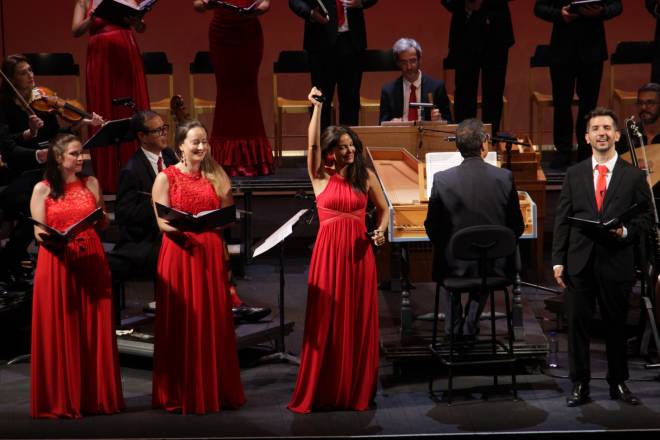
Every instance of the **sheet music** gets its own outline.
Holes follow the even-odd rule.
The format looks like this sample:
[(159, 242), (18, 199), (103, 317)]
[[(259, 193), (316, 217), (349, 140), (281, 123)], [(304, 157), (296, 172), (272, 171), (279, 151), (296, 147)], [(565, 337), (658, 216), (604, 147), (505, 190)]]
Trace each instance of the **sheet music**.
[[(430, 198), (433, 181), (433, 177), (436, 172), (443, 171), (461, 164), (464, 160), (460, 153), (461, 152), (437, 152), (427, 153), (425, 158), (426, 164), (426, 189), (427, 197)], [(497, 154), (493, 151), (489, 151), (485, 159), (485, 162), (497, 167)]]
[(299, 221), (300, 217), (306, 213), (310, 209), (303, 209), (299, 211), (285, 223), (268, 237), (261, 245), (254, 249), (253, 254), (253, 259), (266, 252), (275, 246), (280, 243), (290, 235), (292, 234), (294, 225)]

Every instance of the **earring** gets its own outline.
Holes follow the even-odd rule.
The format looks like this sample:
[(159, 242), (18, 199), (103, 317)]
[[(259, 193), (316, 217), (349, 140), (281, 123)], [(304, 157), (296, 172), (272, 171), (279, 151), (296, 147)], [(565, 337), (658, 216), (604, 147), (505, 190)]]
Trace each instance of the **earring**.
[(185, 166), (187, 166), (185, 155), (182, 151), (181, 158), (181, 163)]

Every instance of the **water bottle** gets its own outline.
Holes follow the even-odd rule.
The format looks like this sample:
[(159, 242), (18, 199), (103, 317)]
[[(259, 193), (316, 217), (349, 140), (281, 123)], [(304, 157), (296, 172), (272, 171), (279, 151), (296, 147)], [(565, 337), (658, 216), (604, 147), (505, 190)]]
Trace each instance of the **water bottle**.
[(554, 330), (548, 334), (548, 347), (547, 362), (547, 366), (551, 368), (555, 368), (559, 367), (558, 352), (558, 341), (557, 334)]

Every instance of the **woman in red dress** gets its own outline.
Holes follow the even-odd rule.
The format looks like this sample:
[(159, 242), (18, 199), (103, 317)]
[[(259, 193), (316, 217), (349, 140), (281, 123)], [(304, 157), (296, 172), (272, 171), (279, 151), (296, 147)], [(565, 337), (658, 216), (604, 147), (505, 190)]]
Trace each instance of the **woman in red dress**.
[[(316, 198), (320, 225), (309, 269), (308, 294), (301, 363), (294, 393), (288, 408), (294, 412), (305, 413), (315, 410), (340, 409), (367, 410), (375, 395), (378, 375), (379, 331), (376, 265), (365, 225), (365, 214), (368, 198), (377, 208), (377, 228), (373, 231), (372, 240), (377, 247), (383, 244), (388, 223), (386, 202), (376, 175), (365, 166), (361, 144), (356, 134), (346, 127), (330, 126), (320, 136), (320, 117), (322, 104), (312, 97), (322, 93), (314, 87), (308, 97), (314, 108), (309, 130), (307, 165)], [(325, 167), (322, 158), (330, 157), (334, 162), (333, 169)]]
[[(34, 280), (32, 326), (31, 391), (30, 414), (36, 418), (80, 418), (83, 414), (116, 413), (124, 408), (118, 359), (112, 316), (112, 296), (110, 275), (102, 243), (93, 227), (88, 227), (63, 244), (54, 240), (44, 228), (35, 225), (36, 241), (40, 243)], [(57, 139), (48, 151), (46, 178), (35, 186), (30, 205), (32, 218), (42, 223), (63, 231), (103, 205), (102, 195), (96, 178), (82, 176), (82, 146), (79, 139), (71, 134)]]
[[(250, 176), (270, 174), (273, 170), (273, 159), (271, 146), (265, 132), (259, 99), (258, 86), (258, 75), (263, 53), (263, 35), (258, 16), (269, 11), (269, 0), (263, 0), (248, 13), (240, 13), (226, 7), (216, 7), (209, 29), (209, 42), (210, 52), (215, 71), (217, 92), (213, 126), (210, 140), (214, 157), (231, 176), (240, 175)], [(201, 12), (213, 7), (206, 0), (194, 0), (194, 8)], [(249, 7), (255, 0), (228, 0), (238, 7)]]
[[(88, 110), (104, 115), (106, 119), (120, 119), (132, 116), (133, 112), (130, 108), (112, 105), (112, 98), (132, 97), (138, 109), (149, 109), (149, 98), (141, 55), (132, 28), (141, 33), (146, 27), (143, 21), (133, 20), (122, 26), (114, 24), (94, 16), (95, 0), (75, 0), (72, 30), (74, 37), (80, 37), (86, 33), (90, 35), (88, 45), (86, 65), (86, 101)], [(138, 147), (135, 141), (121, 144), (118, 152), (116, 146), (109, 146), (92, 150), (92, 162), (95, 173), (104, 191), (115, 193), (117, 188), (118, 171), (131, 157)]]
[[(226, 265), (221, 234), (218, 229), (199, 232), (183, 232), (158, 217), (159, 227), (164, 233), (158, 264), (156, 294), (157, 307), (153, 377), (153, 405), (171, 411), (200, 414), (219, 411), (223, 408), (239, 408), (245, 401), (240, 376)], [(155, 202), (194, 214), (204, 211), (232, 205), (231, 181), (224, 171), (210, 156), (206, 130), (200, 122), (193, 120), (178, 126), (174, 143), (182, 161), (158, 174), (153, 186), (152, 197)]]

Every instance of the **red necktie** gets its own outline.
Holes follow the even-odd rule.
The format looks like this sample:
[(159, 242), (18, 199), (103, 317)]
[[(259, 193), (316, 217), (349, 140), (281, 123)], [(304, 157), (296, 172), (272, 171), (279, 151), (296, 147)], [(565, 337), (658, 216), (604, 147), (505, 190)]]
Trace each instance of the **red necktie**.
[[(409, 106), (408, 113), (408, 120), (411, 121), (416, 121), (418, 118), (418, 111), (417, 107), (411, 107)], [(416, 86), (412, 84), (410, 85), (409, 105), (410, 105), (410, 103), (417, 102), (416, 91)]]
[(597, 180), (595, 198), (596, 196), (596, 203), (599, 213), (602, 209), (603, 203), (607, 186), (607, 182), (606, 178), (608, 171), (607, 166), (603, 165), (597, 165), (598, 176)]
[(163, 160), (162, 156), (159, 156), (157, 162), (157, 166), (158, 172), (161, 172), (163, 169)]
[(341, 0), (336, 0), (337, 15), (337, 19), (338, 25), (339, 27), (343, 26), (346, 20), (344, 6)]

